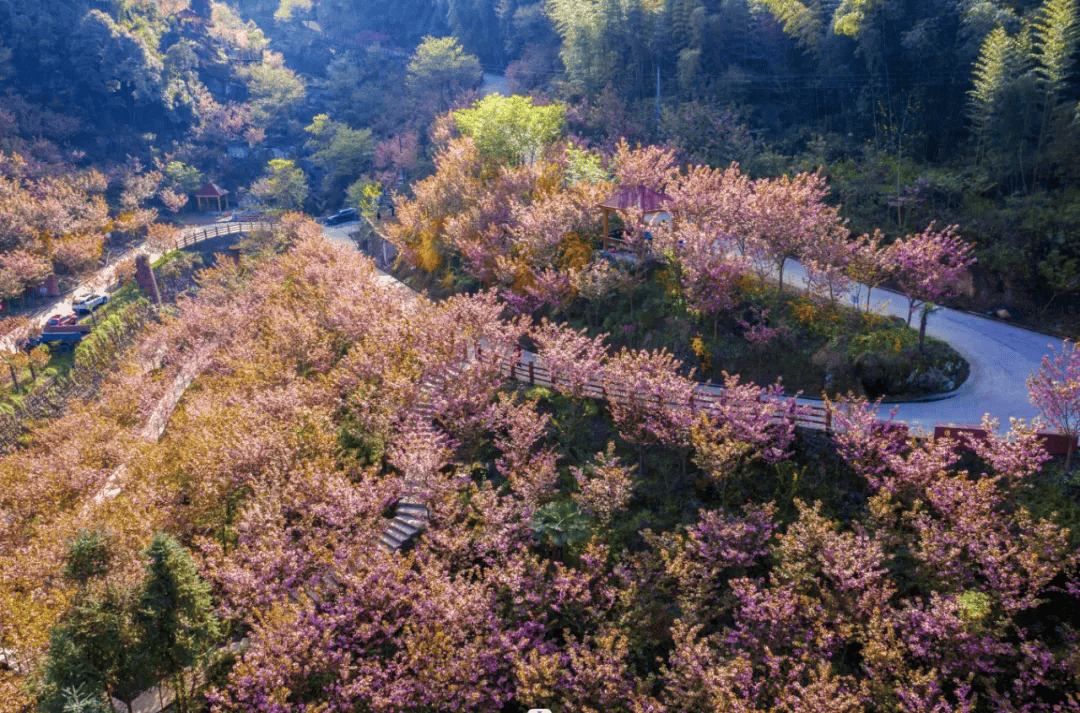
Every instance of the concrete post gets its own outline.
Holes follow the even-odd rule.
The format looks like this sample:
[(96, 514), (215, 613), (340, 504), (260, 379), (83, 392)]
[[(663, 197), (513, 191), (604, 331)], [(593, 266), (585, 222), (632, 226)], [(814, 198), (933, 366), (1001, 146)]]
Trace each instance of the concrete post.
[(154, 274), (147, 255), (141, 254), (136, 257), (136, 281), (139, 285), (147, 294), (150, 300), (155, 304), (160, 304), (161, 300), (160, 295)]

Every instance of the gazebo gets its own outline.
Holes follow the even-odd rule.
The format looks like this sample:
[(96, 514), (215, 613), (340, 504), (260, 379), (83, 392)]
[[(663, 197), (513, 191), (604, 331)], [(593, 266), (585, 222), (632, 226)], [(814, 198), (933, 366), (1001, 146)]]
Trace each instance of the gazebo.
[(222, 200), (224, 197), (224, 209), (228, 209), (228, 191), (220, 187), (212, 181), (208, 181), (205, 186), (195, 194), (198, 202), (198, 207), (201, 212), (203, 209), (203, 201), (217, 200), (218, 213), (222, 211)]
[(669, 196), (647, 187), (639, 185), (619, 192), (610, 197), (599, 205), (603, 213), (603, 240), (604, 250), (608, 249), (609, 241), (609, 212), (614, 211), (622, 212), (631, 209), (639, 210), (646, 216), (653, 216), (653, 220), (658, 219), (662, 220), (669, 217), (666, 205), (672, 201)]

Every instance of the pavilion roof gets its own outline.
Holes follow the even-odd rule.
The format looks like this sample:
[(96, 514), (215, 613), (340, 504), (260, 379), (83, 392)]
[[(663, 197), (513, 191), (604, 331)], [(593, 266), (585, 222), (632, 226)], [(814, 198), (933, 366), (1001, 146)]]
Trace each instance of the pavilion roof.
[(195, 194), (197, 198), (217, 198), (226, 196), (230, 192), (222, 188), (212, 181), (208, 181), (204, 187), (202, 188)]
[(636, 209), (646, 214), (660, 212), (667, 210), (665, 204), (672, 201), (671, 197), (647, 187), (641, 185), (623, 190), (615, 194), (600, 204), (601, 208), (612, 210), (624, 211), (630, 209)]

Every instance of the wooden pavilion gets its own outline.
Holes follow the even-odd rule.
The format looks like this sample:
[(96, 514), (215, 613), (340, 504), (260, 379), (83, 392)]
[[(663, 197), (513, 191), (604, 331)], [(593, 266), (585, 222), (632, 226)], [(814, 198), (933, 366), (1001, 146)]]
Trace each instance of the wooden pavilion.
[(625, 189), (603, 201), (599, 206), (603, 212), (603, 244), (605, 251), (609, 246), (609, 214), (613, 211), (622, 212), (632, 209), (640, 211), (644, 216), (653, 216), (653, 220), (666, 218), (668, 212), (667, 205), (672, 201), (671, 197), (645, 186), (639, 186)]
[[(208, 181), (205, 186), (198, 191), (195, 195), (197, 199), (199, 211), (203, 211), (203, 201), (217, 200), (218, 213), (228, 209), (228, 191), (220, 187), (212, 181)], [(224, 199), (224, 210), (222, 206), (222, 199)]]

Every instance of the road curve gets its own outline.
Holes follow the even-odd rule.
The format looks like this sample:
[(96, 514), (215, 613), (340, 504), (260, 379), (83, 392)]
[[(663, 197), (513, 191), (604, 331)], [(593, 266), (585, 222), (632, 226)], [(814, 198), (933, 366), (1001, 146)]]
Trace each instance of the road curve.
[[(942, 308), (930, 315), (927, 324), (927, 334), (948, 343), (967, 360), (970, 366), (970, 376), (954, 393), (940, 400), (883, 405), (881, 415), (885, 417), (894, 406), (898, 409), (896, 419), (915, 427), (931, 429), (937, 424), (979, 424), (985, 413), (998, 420), (1007, 429), (1010, 418), (1032, 419), (1040, 414), (1029, 400), (1026, 380), (1039, 366), (1043, 356), (1063, 349), (1063, 340), (973, 314), (947, 308)], [(908, 302), (903, 295), (881, 288), (871, 290), (870, 306), (874, 312), (907, 318)], [(796, 263), (790, 263), (785, 269), (785, 282), (805, 285), (805, 270)], [(849, 299), (861, 289), (861, 303), (865, 305), (866, 286), (860, 286), (843, 297)]]
[[(1043, 356), (1063, 349), (1063, 340), (976, 315), (943, 307), (928, 318), (927, 333), (948, 343), (970, 363), (970, 376), (956, 391), (939, 400), (883, 405), (878, 414), (885, 418), (893, 408), (897, 409), (896, 419), (916, 428), (931, 430), (938, 424), (979, 424), (986, 413), (998, 420), (1007, 429), (1010, 418), (1033, 419), (1039, 412), (1029, 401), (1026, 379), (1038, 368)], [(907, 317), (907, 299), (900, 294), (880, 288), (871, 291), (870, 308), (877, 313)], [(324, 228), (324, 234), (333, 241), (357, 248), (349, 233), (356, 224)], [(789, 262), (785, 269), (785, 283), (805, 285), (805, 272), (800, 264)], [(841, 298), (849, 300), (858, 293), (857, 288)], [(861, 304), (865, 305), (866, 286), (860, 286), (862, 293)], [(821, 403), (808, 398), (807, 403)]]

